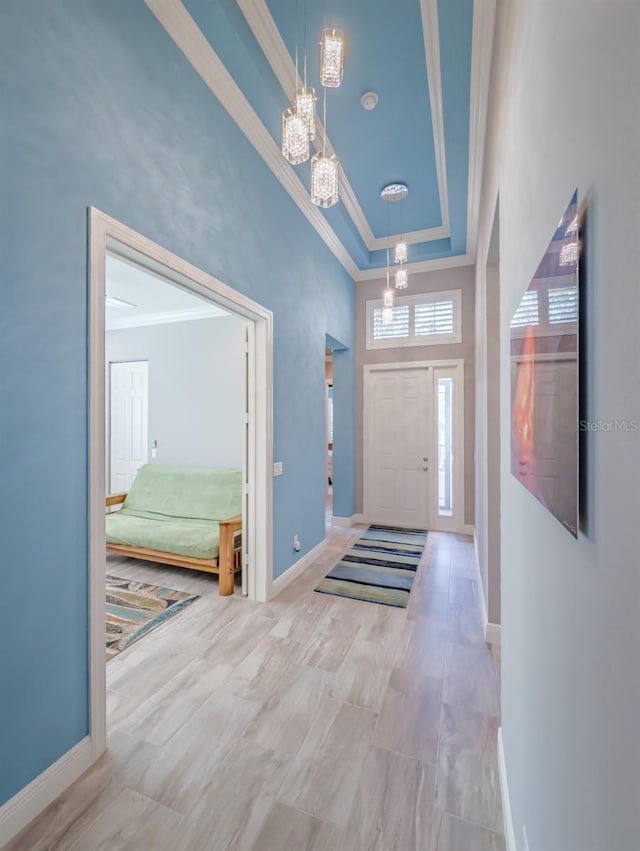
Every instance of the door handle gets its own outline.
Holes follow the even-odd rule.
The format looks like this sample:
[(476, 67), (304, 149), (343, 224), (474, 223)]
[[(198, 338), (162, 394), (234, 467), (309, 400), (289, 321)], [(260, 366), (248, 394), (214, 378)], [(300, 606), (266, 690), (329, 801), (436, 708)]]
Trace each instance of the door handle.
[(427, 471), (429, 470), (428, 466), (424, 466), (422, 469), (424, 470), (422, 471)]

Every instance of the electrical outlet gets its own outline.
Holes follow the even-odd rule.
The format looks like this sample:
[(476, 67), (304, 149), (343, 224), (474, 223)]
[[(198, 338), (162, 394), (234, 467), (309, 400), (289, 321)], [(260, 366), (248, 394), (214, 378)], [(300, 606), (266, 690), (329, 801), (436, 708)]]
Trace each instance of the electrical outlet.
[(299, 552), (301, 548), (301, 545), (300, 540), (298, 535), (296, 534), (293, 539), (293, 549), (295, 552)]
[(274, 477), (283, 475), (283, 463), (284, 462), (280, 461), (278, 462), (274, 462), (273, 465), (273, 475)]

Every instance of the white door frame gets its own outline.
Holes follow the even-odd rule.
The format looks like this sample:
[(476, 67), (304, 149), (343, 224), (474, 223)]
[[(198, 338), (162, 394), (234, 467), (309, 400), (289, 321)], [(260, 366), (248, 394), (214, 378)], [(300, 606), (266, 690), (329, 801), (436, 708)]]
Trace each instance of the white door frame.
[(105, 494), (105, 268), (107, 251), (113, 251), (140, 261), (141, 255), (147, 268), (228, 309), (248, 320), (250, 331), (249, 391), (253, 402), (254, 415), (249, 425), (249, 523), (252, 530), (249, 547), (249, 598), (266, 602), (272, 594), (272, 531), (273, 409), (273, 316), (272, 312), (131, 229), (94, 208), (89, 209), (89, 438), (88, 445), (89, 591), (90, 734), (92, 758), (96, 760), (106, 749), (106, 670), (104, 640), (105, 575), (106, 571), (104, 504)]
[[(454, 490), (454, 505), (462, 506), (451, 518), (439, 516), (437, 511), (437, 429), (433, 427), (433, 443), (431, 457), (436, 460), (432, 467), (431, 510), (427, 528), (436, 531), (467, 532), (464, 515), (465, 496), (464, 449), (464, 359), (454, 358), (428, 361), (407, 361), (365, 365), (363, 385), (363, 505), (364, 521), (368, 523), (369, 473), (370, 466), (368, 462), (371, 440), (370, 391), (372, 374), (378, 372), (417, 369), (456, 369), (460, 379), (456, 384), (455, 410), (453, 425), (454, 450), (459, 458), (455, 465), (453, 486)], [(434, 419), (436, 410), (434, 401)]]

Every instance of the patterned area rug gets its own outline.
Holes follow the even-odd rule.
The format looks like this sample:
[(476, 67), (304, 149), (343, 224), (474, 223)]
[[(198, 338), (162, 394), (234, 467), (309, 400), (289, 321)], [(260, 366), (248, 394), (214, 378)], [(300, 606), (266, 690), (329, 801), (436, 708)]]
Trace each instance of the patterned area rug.
[(423, 530), (415, 531), (371, 525), (314, 590), (318, 592), (399, 607), (406, 607), (418, 565), (426, 542), (427, 532)]
[(133, 581), (112, 576), (107, 576), (106, 599), (106, 653), (107, 661), (198, 599), (198, 595), (192, 595), (169, 588)]

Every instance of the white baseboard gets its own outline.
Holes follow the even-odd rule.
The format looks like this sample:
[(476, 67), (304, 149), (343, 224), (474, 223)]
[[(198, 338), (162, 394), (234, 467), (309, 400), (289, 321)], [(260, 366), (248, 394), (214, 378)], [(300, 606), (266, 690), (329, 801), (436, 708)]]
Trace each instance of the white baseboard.
[(464, 524), (462, 528), (460, 533), (466, 535), (473, 536), (475, 541), (475, 526), (472, 524)]
[(58, 797), (93, 764), (91, 741), (88, 735), (31, 782), (0, 808), (0, 847), (3, 847)]
[(359, 524), (364, 524), (368, 522), (365, 518), (363, 514), (354, 514), (350, 517), (332, 516), (332, 524), (337, 526), (350, 528)]
[(487, 622), (485, 622), (485, 638), (486, 642), (494, 646), (501, 647), (501, 625)]
[(475, 562), (477, 573), (477, 580), (480, 597), (481, 610), (483, 621), (482, 621), (485, 626), (485, 639), (486, 637), (486, 627), (488, 623), (488, 613), (483, 583), (481, 575), (477, 536), (474, 529), (473, 537), (474, 541)]
[(279, 576), (272, 582), (271, 591), (271, 599), (275, 598), (281, 592), (307, 569), (314, 560), (321, 556), (326, 546), (326, 537), (318, 544), (287, 569), (284, 573)]
[(498, 764), (502, 803), (504, 824), (504, 830), (506, 846), (506, 851), (518, 851), (516, 843), (510, 800), (503, 740), (502, 727), (498, 729), (497, 741), (498, 753)]

